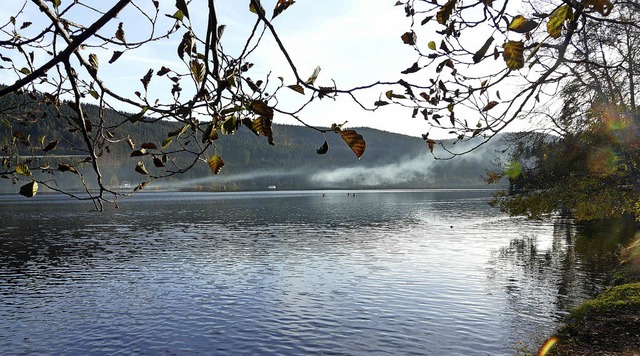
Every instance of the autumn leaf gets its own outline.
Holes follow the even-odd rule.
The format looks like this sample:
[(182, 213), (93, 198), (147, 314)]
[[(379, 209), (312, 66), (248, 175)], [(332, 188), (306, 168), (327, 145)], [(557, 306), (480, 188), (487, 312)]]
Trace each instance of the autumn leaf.
[(148, 153), (146, 149), (143, 148), (139, 150), (135, 150), (131, 152), (130, 157), (138, 157), (147, 155)]
[(58, 170), (61, 172), (71, 172), (79, 175), (79, 173), (75, 167), (69, 164), (65, 163), (59, 163), (58, 166)]
[(178, 10), (182, 12), (182, 13), (185, 17), (189, 18), (188, 8), (186, 3), (185, 0), (176, 0), (176, 5), (175, 5)]
[(300, 85), (295, 84), (297, 85), (292, 85), (286, 86), (290, 89), (304, 95), (305, 93), (304, 88)]
[(549, 16), (549, 20), (547, 24), (547, 31), (551, 37), (556, 38), (560, 37), (562, 28), (565, 21), (573, 19), (573, 11), (571, 5), (563, 5), (558, 8)]
[(28, 166), (25, 164), (17, 164), (15, 168), (16, 173), (17, 173), (24, 176), (31, 176), (31, 173)]
[(432, 139), (427, 139), (426, 142), (431, 153), (433, 153), (434, 148), (436, 143), (437, 142)]
[(435, 51), (436, 49), (436, 43), (433, 41), (429, 41), (427, 46), (428, 46), (429, 49)]
[(214, 156), (207, 160), (207, 162), (212, 172), (216, 175), (218, 175), (224, 165), (224, 162), (220, 156), (216, 155), (214, 155)]
[(488, 111), (495, 107), (499, 103), (496, 101), (491, 101), (481, 110), (484, 112)]
[(20, 187), (19, 194), (20, 194), (26, 197), (31, 197), (35, 196), (38, 190), (38, 184), (35, 180), (31, 182), (24, 185)]
[(403, 74), (409, 74), (417, 72), (421, 69), (422, 69), (418, 64), (416, 61), (412, 66), (400, 72)]
[(51, 150), (55, 149), (58, 143), (58, 141), (53, 141), (49, 143), (48, 144), (43, 150), (45, 152), (51, 151)]
[(274, 115), (274, 113), (273, 108), (268, 106), (264, 101), (257, 100), (252, 102), (251, 102), (249, 106), (250, 110), (259, 115), (263, 116), (268, 119), (272, 119)]
[(519, 33), (526, 33), (531, 31), (536, 28), (538, 24), (536, 21), (528, 19), (521, 15), (517, 15), (513, 19), (508, 27), (509, 30)]
[(98, 58), (96, 54), (91, 53), (90, 55), (89, 53), (89, 64), (94, 68), (92, 69), (98, 70), (99, 64), (99, 62)]
[(160, 168), (164, 167), (164, 163), (161, 159), (157, 157), (153, 157), (153, 162), (155, 167)]
[(313, 85), (315, 82), (320, 72), (321, 69), (318, 65), (314, 70), (312, 74), (307, 80), (305, 83), (309, 85)]
[(524, 43), (521, 41), (509, 41), (503, 45), (504, 50), (503, 55), (505, 61), (508, 68), (512, 70), (518, 70), (524, 66)]
[(596, 11), (602, 15), (603, 16), (608, 16), (613, 8), (613, 4), (608, 0), (587, 0), (585, 3), (585, 7), (588, 9), (592, 9)]
[(366, 143), (362, 136), (353, 130), (345, 130), (339, 132), (342, 138), (345, 142), (352, 150), (359, 159), (364, 152), (366, 148)]
[(115, 62), (116, 60), (120, 58), (120, 56), (124, 53), (121, 51), (114, 51), (114, 52), (111, 58), (108, 63), (111, 64)]
[(115, 37), (122, 42), (126, 44), (125, 37), (125, 33), (123, 29), (123, 22), (120, 22), (118, 26), (118, 28), (115, 34)]
[(450, 0), (444, 5), (443, 5), (437, 13), (436, 16), (437, 22), (440, 24), (445, 25), (449, 19), (454, 9), (457, 0)]
[(153, 74), (153, 69), (149, 69), (147, 73), (144, 77), (139, 80), (142, 82), (145, 92), (148, 88), (148, 86)]
[(143, 189), (144, 188), (151, 182), (149, 181), (144, 181), (139, 184), (134, 188), (133, 192), (136, 192)]
[[(265, 11), (259, 0), (250, 0), (250, 4), (249, 6), (250, 12), (263, 15), (265, 14)], [(255, 2), (257, 5), (256, 7), (254, 4)]]
[(194, 77), (197, 83), (201, 83), (203, 81), (205, 74), (205, 67), (203, 63), (195, 59), (191, 61), (191, 70)]
[(149, 175), (149, 173), (146, 168), (143, 162), (139, 161), (136, 166), (135, 169), (136, 172), (143, 175)]
[(294, 4), (296, 2), (293, 0), (278, 0), (278, 1), (274, 9), (272, 19), (279, 15), (280, 14), (290, 6)]
[(413, 45), (415, 45), (417, 41), (417, 36), (415, 32), (411, 31), (407, 32), (405, 32), (401, 37), (402, 40), (404, 44)]
[(485, 42), (483, 46), (474, 54), (473, 59), (474, 63), (479, 63), (484, 57), (488, 49), (494, 40), (494, 38), (493, 37), (489, 37)]
[(317, 149), (317, 154), (322, 155), (326, 154), (327, 153), (329, 148), (327, 140), (325, 140), (323, 144), (320, 148)]

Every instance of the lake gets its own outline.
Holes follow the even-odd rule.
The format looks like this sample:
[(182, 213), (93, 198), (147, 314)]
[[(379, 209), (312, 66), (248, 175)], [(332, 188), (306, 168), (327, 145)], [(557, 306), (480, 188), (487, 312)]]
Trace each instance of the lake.
[(418, 190), (406, 191), (319, 191), (228, 193), (147, 193), (121, 199), (119, 210), (111, 207), (102, 213), (93, 212), (90, 205), (55, 195), (41, 195), (29, 200), (19, 196), (0, 195), (0, 354), (141, 354), (438, 354), (490, 355), (513, 354), (521, 341), (534, 346), (546, 339), (571, 308), (603, 287), (612, 249), (623, 238), (608, 232), (582, 228), (558, 216), (541, 222), (505, 216), (488, 205), (490, 190)]

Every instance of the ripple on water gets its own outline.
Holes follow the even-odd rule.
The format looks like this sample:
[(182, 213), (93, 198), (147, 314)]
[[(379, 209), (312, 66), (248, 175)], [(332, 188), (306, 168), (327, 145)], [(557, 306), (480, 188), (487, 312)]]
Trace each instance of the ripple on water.
[[(555, 225), (509, 219), (486, 207), (487, 195), (468, 198), (459, 192), (361, 192), (354, 200), (339, 192), (323, 198), (318, 194), (289, 194), (209, 195), (148, 195), (121, 203), (121, 210), (99, 214), (77, 213), (77, 204), (57, 204), (55, 212), (21, 204), (0, 211), (0, 219), (9, 226), (0, 232), (0, 326), (0, 354), (41, 353), (84, 354), (88, 353), (257, 354), (496, 354), (511, 353), (517, 340), (526, 340), (562, 315), (576, 295), (584, 295), (587, 263), (563, 266), (564, 257), (575, 252)], [(564, 283), (568, 267), (573, 283)]]

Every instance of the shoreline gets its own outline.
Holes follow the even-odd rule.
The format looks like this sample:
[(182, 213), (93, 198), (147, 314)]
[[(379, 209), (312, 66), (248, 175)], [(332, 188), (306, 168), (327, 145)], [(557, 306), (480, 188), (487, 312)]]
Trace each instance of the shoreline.
[(542, 349), (539, 354), (556, 355), (640, 355), (640, 233), (637, 233), (633, 240), (627, 247), (623, 248), (620, 254), (620, 264), (612, 272), (610, 286), (594, 297), (585, 301), (573, 310), (566, 320), (564, 325), (558, 330), (553, 338), (557, 343), (544, 354)]

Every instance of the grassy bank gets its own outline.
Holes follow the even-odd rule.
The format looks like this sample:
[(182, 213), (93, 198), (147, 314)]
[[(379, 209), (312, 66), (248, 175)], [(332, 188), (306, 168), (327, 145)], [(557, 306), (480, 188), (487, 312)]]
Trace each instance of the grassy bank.
[(573, 310), (566, 324), (558, 333), (558, 342), (549, 354), (556, 355), (640, 355), (640, 235), (637, 235), (635, 240), (621, 252), (621, 263), (612, 275), (612, 286), (592, 299), (588, 300)]

